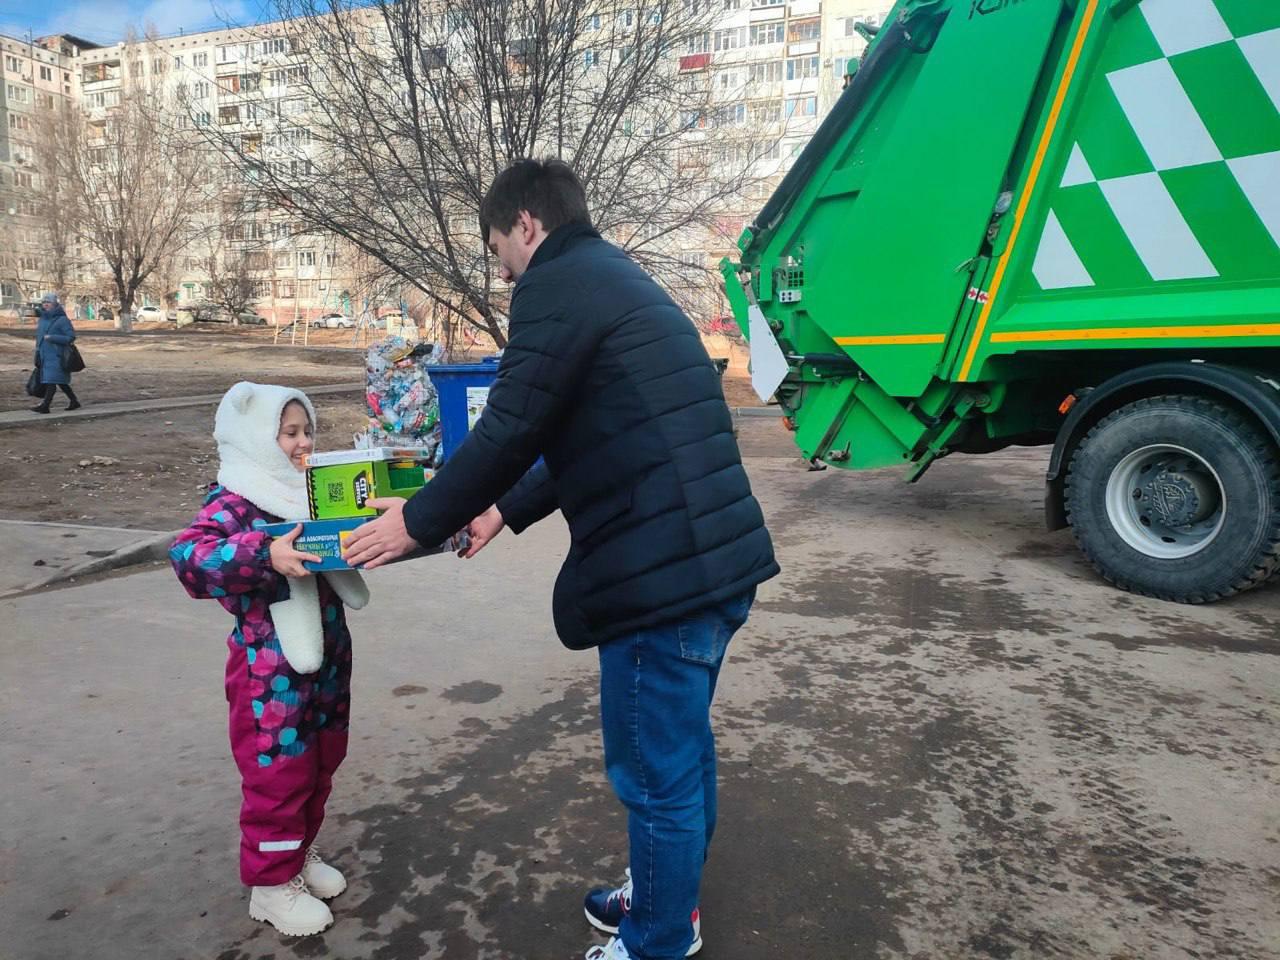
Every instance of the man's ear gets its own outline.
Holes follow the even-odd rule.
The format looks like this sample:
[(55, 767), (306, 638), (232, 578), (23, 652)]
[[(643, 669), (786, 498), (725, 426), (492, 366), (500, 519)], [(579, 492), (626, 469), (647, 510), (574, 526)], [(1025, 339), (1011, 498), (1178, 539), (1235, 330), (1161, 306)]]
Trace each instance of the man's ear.
[(520, 228), (520, 235), (524, 244), (531, 244), (537, 234), (539, 223), (527, 210), (520, 210), (518, 217), (518, 224)]

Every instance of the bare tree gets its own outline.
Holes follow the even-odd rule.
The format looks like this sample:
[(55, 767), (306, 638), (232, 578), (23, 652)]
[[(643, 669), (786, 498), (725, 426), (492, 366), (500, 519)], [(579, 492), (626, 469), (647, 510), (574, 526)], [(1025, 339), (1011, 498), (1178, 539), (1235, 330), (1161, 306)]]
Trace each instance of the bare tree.
[[(247, 68), (241, 84), (257, 91), (236, 107), (235, 123), (206, 129), (212, 143), (243, 170), (273, 203), (316, 230), (328, 231), (368, 255), (455, 322), (475, 326), (499, 345), (505, 342), (506, 285), (499, 283), (478, 232), (477, 208), (495, 173), (517, 158), (552, 155), (566, 160), (583, 178), (597, 227), (658, 274), (682, 265), (673, 248), (684, 231), (708, 228), (755, 175), (756, 161), (769, 147), (740, 114), (726, 111), (706, 75), (714, 14), (706, 0), (509, 0), (272, 0), (280, 20), (249, 45), (260, 65)], [(735, 154), (708, 155), (708, 133), (732, 126), (719, 143), (735, 142)], [(244, 123), (263, 128), (261, 138), (244, 135)]]
[[(52, 150), (54, 175), (60, 179), (81, 237), (106, 263), (119, 307), (117, 326), (129, 330), (136, 293), (171, 258), (180, 256), (198, 234), (191, 214), (207, 191), (209, 158), (201, 143), (178, 128), (179, 113), (159, 83), (146, 87), (135, 79), (125, 81), (116, 104), (106, 109), (74, 109), (57, 118)], [(125, 46), (123, 58), (126, 63), (142, 56), (143, 47)]]
[(207, 300), (226, 312), (234, 324), (238, 325), (240, 317), (258, 302), (262, 281), (259, 277), (264, 267), (265, 253), (224, 239), (215, 244), (201, 261), (205, 277), (204, 287)]

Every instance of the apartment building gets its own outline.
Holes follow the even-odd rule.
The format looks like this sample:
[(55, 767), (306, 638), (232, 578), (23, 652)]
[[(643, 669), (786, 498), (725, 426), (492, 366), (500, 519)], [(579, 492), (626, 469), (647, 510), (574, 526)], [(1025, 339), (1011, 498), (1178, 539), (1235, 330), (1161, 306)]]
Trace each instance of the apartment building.
[[(867, 43), (854, 27), (859, 21), (878, 27), (892, 3), (886, 0), (713, 0), (721, 9), (713, 29), (703, 37), (694, 39), (679, 62), (680, 75), (702, 74), (722, 104), (707, 124), (750, 130), (756, 176), (735, 207), (726, 211), (714, 231), (680, 237), (679, 259), (690, 268), (684, 301), (710, 325), (729, 310), (717, 283), (706, 283), (707, 271), (714, 270), (722, 257), (736, 255), (736, 240), (778, 184), (841, 93), (849, 61), (861, 55)], [(732, 156), (730, 163), (741, 163), (741, 156)]]
[[(308, 108), (304, 80), (310, 66), (306, 50), (296, 48), (279, 24), (246, 29), (226, 29), (135, 41), (87, 51), (80, 59), (80, 101), (92, 120), (117, 107), (127, 83), (141, 83), (162, 91), (178, 122), (198, 138), (203, 127), (215, 127), (219, 134), (236, 136), (245, 153), (260, 155), (265, 163), (309, 163), (305, 119)], [(157, 303), (158, 285), (175, 292), (178, 309), (206, 302), (210, 296), (209, 258), (242, 257), (252, 281), (255, 311), (280, 324), (353, 309), (355, 283), (336, 239), (312, 233), (284, 210), (261, 209), (229, 215), (229, 197), (238, 193), (238, 168), (222, 159), (223, 168), (213, 176), (225, 189), (222, 197), (192, 199), (191, 215), (198, 240), (183, 250), (165, 278), (144, 293), (146, 302)], [(274, 123), (296, 117), (298, 123)]]
[[(702, 84), (715, 95), (715, 110), (686, 120), (691, 141), (688, 162), (709, 163), (706, 138), (750, 131), (757, 179), (711, 231), (687, 232), (673, 239), (675, 256), (689, 267), (686, 301), (704, 322), (728, 311), (709, 268), (734, 250), (735, 239), (802, 149), (842, 89), (846, 64), (866, 46), (853, 27), (860, 20), (878, 23), (890, 0), (712, 0), (711, 29), (692, 39), (673, 64), (677, 82)], [(28, 51), (13, 61), (18, 77), (36, 74), (25, 97), (58, 97), (84, 107), (91, 118), (104, 119), (117, 104), (127, 83), (146, 83), (182, 106), (182, 122), (236, 138), (243, 154), (260, 156), (264, 164), (310, 164), (306, 73), (314, 64), (284, 26), (267, 24), (250, 29), (223, 29), (98, 47), (65, 36), (23, 45), (4, 39), (7, 66), (11, 45)], [(283, 210), (258, 210), (229, 224), (223, 203), (193, 201), (192, 215), (224, 245), (242, 252), (251, 272), (257, 311), (280, 324), (330, 311), (360, 311), (358, 284), (350, 265), (355, 261), (334, 239), (309, 232)], [(208, 298), (208, 250), (195, 244), (145, 295), (154, 304), (161, 287), (176, 290), (179, 308)], [(27, 217), (21, 191), (29, 176), (3, 161), (7, 204), (18, 204), (17, 220)], [(35, 295), (27, 274), (9, 273), (11, 294)], [(228, 167), (222, 182), (234, 194), (239, 173)], [(741, 158), (720, 151), (720, 163), (741, 165)], [(18, 103), (19, 115), (37, 109), (35, 103)], [(22, 118), (6, 133), (25, 133)], [(588, 48), (583, 55), (589, 59), (600, 54)]]
[[(48, 119), (77, 100), (79, 57), (96, 45), (72, 36), (37, 39), (0, 36), (0, 183), (0, 308), (37, 298), (43, 290), (55, 289), (57, 266), (50, 258), (48, 237), (35, 195), (41, 175), (40, 134)], [(70, 241), (62, 270), (77, 279), (82, 258), (78, 245)]]

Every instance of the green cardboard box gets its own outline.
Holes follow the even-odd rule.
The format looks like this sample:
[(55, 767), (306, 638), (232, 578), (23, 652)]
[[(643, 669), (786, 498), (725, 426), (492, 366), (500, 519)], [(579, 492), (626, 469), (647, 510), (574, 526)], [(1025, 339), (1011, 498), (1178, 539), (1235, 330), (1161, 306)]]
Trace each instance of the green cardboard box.
[(369, 450), (347, 451), (331, 454), (315, 454), (308, 460), (307, 483), (311, 520), (375, 516), (377, 511), (366, 503), (371, 499), (392, 496), (408, 499), (428, 482), (433, 474), (426, 456), (415, 455), (412, 448), (378, 448)]

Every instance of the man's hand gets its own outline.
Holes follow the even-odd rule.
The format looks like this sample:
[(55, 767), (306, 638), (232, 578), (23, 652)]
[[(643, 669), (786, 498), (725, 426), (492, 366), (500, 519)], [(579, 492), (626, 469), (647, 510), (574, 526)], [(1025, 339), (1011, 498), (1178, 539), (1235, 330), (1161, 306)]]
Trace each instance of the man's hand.
[(505, 526), (505, 522), (496, 504), (471, 521), (467, 528), (471, 539), (470, 546), (464, 551), (460, 551), (459, 555), (467, 559), (472, 558), (501, 532)]
[(343, 550), (343, 558), (350, 566), (372, 569), (400, 558), (417, 549), (419, 545), (408, 533), (403, 518), (403, 511), (406, 501), (397, 497), (368, 499), (366, 505), (384, 511), (381, 516), (358, 527), (351, 533)]
[(269, 555), (272, 568), (278, 573), (286, 577), (299, 578), (311, 575), (312, 572), (303, 565), (304, 561), (320, 562), (321, 557), (296, 550), (293, 544), (304, 528), (299, 523), (292, 531), (279, 537), (273, 538), (269, 547)]

